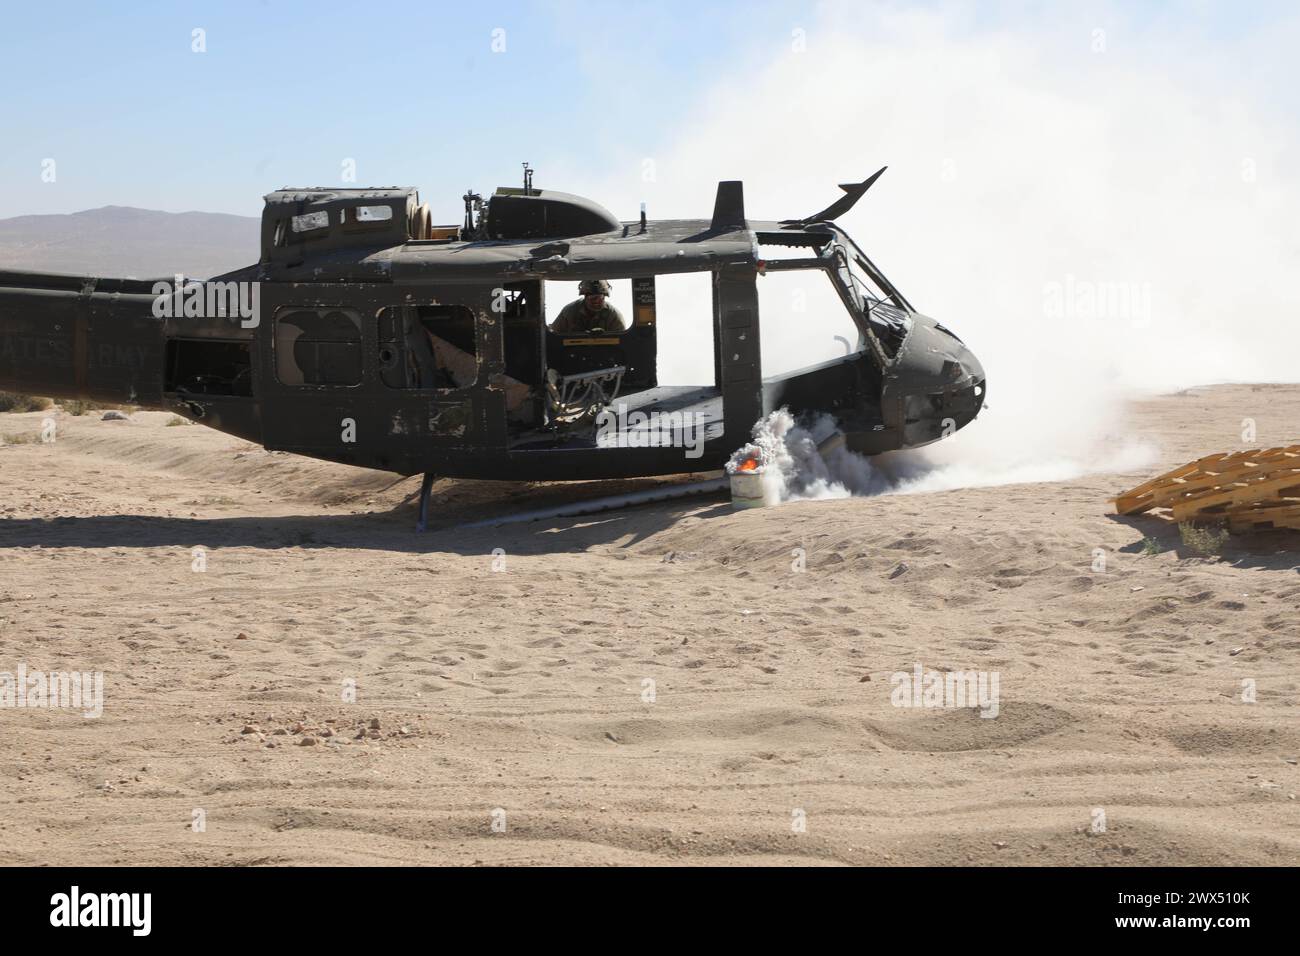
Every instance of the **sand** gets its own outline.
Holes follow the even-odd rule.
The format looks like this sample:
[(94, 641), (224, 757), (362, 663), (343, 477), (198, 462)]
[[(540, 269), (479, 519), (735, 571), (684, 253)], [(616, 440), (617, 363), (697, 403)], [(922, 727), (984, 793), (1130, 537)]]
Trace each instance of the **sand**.
[[(1120, 864), (1297, 864), (1300, 860), (1300, 545), (1293, 534), (1233, 538), (1221, 557), (1197, 557), (1159, 520), (1115, 518), (1106, 498), (1156, 472), (1211, 451), (1239, 449), (1241, 418), (1257, 419), (1260, 446), (1297, 441), (1300, 386), (1234, 386), (1195, 390), (1134, 405), (1128, 433), (1159, 445), (1158, 461), (1136, 473), (930, 494), (806, 502), (738, 514), (716, 499), (666, 503), (605, 515), (457, 532), (464, 522), (591, 494), (591, 487), (439, 482), (432, 532), (413, 535), (416, 481), (278, 454), (151, 412), (120, 423), (57, 413), (58, 441), (0, 447), (0, 671), (102, 671), (105, 683), (102, 717), (65, 709), (0, 708), (0, 860), (10, 864)], [(999, 711), (893, 706), (891, 674), (923, 669), (998, 673)], [(34, 437), (47, 413), (0, 414), (0, 436)], [(203, 547), (207, 570), (194, 571), (194, 547)]]

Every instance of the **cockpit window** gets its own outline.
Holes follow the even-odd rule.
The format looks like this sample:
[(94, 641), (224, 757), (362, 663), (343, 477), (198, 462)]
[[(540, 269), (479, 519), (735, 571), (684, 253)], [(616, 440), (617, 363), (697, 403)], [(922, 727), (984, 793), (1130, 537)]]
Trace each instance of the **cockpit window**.
[(872, 278), (860, 252), (847, 238), (844, 244), (833, 244), (831, 250), (833, 257), (832, 278), (858, 308), (882, 350), (890, 357), (895, 355), (910, 330), (910, 319), (907, 312), (891, 301), (892, 297)]
[(850, 250), (846, 250), (846, 259), (855, 289), (865, 308), (869, 308), (874, 302), (880, 301), (882, 297), (878, 293), (865, 271), (861, 262)]

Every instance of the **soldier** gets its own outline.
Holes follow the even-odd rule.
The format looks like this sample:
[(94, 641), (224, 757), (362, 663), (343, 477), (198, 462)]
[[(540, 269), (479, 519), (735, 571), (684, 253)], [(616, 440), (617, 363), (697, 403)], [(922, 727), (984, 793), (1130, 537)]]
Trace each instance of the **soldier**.
[(567, 334), (571, 333), (601, 331), (609, 333), (619, 333), (627, 330), (627, 325), (618, 309), (606, 301), (612, 287), (603, 279), (581, 281), (579, 291), (583, 297), (565, 306), (551, 327), (554, 332)]

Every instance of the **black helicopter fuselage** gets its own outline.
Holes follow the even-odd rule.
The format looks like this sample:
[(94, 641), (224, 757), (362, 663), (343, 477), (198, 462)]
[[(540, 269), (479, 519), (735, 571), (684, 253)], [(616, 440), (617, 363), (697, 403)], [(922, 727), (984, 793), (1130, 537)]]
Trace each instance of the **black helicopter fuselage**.
[[(984, 401), (984, 374), (977, 360), (950, 331), (916, 311), (833, 222), (874, 178), (808, 221), (760, 222), (745, 219), (740, 182), (720, 183), (712, 219), (624, 222), (582, 197), (532, 188), (500, 190), (461, 226), (433, 227), (414, 189), (285, 189), (266, 196), (260, 262), (209, 281), (118, 279), (0, 271), (0, 389), (164, 409), (272, 449), (398, 473), (509, 480), (556, 480), (641, 476), (717, 469), (748, 437), (756, 421), (775, 409), (834, 415), (851, 448), (866, 454), (925, 445), (972, 421)], [(800, 269), (825, 271), (860, 333), (856, 349), (841, 358), (766, 380), (761, 373), (758, 286), (765, 273)], [(707, 272), (712, 284), (713, 382), (691, 387), (658, 385), (656, 277)], [(546, 286), (588, 279), (631, 280), (633, 305), (626, 332), (557, 333), (546, 326)], [(768, 259), (765, 247), (799, 254)]]

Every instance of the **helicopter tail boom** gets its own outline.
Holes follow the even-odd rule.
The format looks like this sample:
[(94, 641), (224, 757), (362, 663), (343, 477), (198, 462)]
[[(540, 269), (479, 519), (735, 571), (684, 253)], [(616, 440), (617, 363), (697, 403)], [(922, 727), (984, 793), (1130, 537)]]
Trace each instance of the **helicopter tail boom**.
[(153, 406), (161, 405), (164, 367), (163, 321), (154, 315), (154, 282), (30, 272), (0, 271), (0, 389), (60, 398), (72, 398)]

